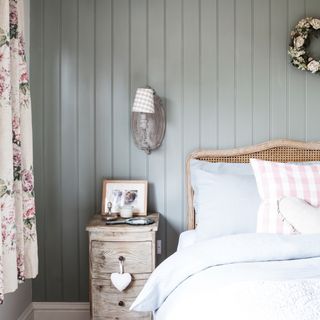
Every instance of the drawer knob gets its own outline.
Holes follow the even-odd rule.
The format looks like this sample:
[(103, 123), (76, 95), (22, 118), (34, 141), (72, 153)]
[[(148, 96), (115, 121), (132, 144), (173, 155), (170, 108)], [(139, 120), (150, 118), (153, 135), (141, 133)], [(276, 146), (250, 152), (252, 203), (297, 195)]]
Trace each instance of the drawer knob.
[(119, 301), (118, 305), (122, 307), (126, 305), (125, 304), (123, 301)]
[(120, 257), (118, 258), (120, 262), (122, 262), (126, 259), (122, 256), (118, 256)]

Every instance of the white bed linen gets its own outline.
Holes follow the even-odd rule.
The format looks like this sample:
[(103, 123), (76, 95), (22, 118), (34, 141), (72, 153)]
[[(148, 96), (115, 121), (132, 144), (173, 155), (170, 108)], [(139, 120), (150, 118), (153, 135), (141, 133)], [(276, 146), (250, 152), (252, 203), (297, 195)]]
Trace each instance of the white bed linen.
[[(266, 320), (316, 320), (320, 319), (320, 258), (309, 258), (311, 259), (292, 260), (268, 262), (249, 263), (231, 264), (209, 268), (189, 278), (185, 281), (172, 292), (155, 314), (155, 320), (183, 320), (202, 319), (235, 320)], [(291, 297), (294, 289), (289, 285), (298, 286), (297, 292), (304, 284), (301, 279), (313, 279), (317, 281), (318, 291), (317, 295), (312, 291), (312, 299), (317, 299), (315, 303), (317, 309), (307, 307), (310, 297), (300, 294), (298, 301), (289, 302), (284, 298)], [(280, 292), (281, 284), (287, 288), (288, 292)], [(274, 307), (281, 300), (281, 312)], [(274, 286), (270, 288), (277, 280), (280, 286)], [(280, 298), (274, 302), (272, 298)], [(293, 310), (296, 306), (300, 310)], [(270, 305), (264, 306), (264, 302)], [(282, 318), (280, 312), (284, 313)], [(275, 314), (270, 314), (273, 310)], [(311, 311), (311, 315), (306, 313)]]
[(180, 234), (177, 249), (177, 251), (179, 251), (194, 244), (196, 241), (196, 231), (194, 230), (189, 230), (185, 231)]
[[(137, 311), (156, 311), (156, 320), (216, 319), (271, 320), (316, 320), (320, 319), (320, 235), (301, 235), (291, 236), (267, 234), (245, 234), (222, 237), (198, 243), (177, 252), (160, 265), (153, 273), (131, 308)], [(274, 297), (278, 297), (282, 304), (275, 305)], [(276, 319), (272, 310), (277, 310), (275, 306), (279, 307)], [(265, 310), (262, 315), (259, 310)]]

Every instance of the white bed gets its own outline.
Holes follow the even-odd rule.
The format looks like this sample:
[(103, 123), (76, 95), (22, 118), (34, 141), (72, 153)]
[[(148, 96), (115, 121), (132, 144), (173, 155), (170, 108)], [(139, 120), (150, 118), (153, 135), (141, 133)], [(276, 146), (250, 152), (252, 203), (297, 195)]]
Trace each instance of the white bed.
[(215, 319), (268, 320), (275, 319), (298, 320), (318, 320), (320, 315), (320, 235), (312, 236), (283, 236), (259, 234), (243, 234), (222, 237), (205, 241), (190, 246), (180, 250), (165, 261), (153, 274), (136, 302), (136, 311), (156, 310), (156, 320), (195, 319)]
[[(301, 320), (305, 319), (314, 320), (319, 319), (320, 312), (319, 303), (320, 297), (319, 293), (320, 285), (319, 278), (320, 258), (300, 260), (233, 264), (206, 269), (189, 278), (178, 287), (165, 301), (156, 313), (156, 320), (218, 319), (223, 320), (233, 319), (254, 320), (272, 319)], [(273, 307), (281, 301), (280, 311)], [(282, 297), (291, 297), (291, 300), (286, 300)], [(314, 281), (309, 284), (308, 281)]]
[(164, 261), (153, 273), (131, 308), (137, 311), (153, 311), (156, 320), (218, 319), (225, 320), (320, 320), (320, 235), (285, 235), (248, 233), (228, 234), (198, 241), (195, 229), (195, 214), (193, 206), (193, 190), (191, 186), (189, 167), (191, 158), (215, 162), (231, 162), (240, 163), (247, 162), (252, 157), (285, 162), (320, 161), (320, 143), (304, 143), (282, 140), (248, 148), (225, 151), (209, 151), (193, 153), (187, 162), (187, 185), (189, 209), (188, 214), (188, 224), (189, 230), (181, 234), (177, 252)]
[(185, 231), (180, 234), (177, 249), (177, 251), (179, 251), (194, 244), (196, 241), (196, 234), (195, 230), (189, 230)]

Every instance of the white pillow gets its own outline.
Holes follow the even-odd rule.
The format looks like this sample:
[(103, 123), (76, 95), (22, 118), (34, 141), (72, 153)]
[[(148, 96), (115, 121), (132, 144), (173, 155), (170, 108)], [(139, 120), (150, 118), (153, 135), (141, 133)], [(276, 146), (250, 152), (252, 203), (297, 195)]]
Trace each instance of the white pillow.
[(194, 204), (197, 224), (196, 231), (196, 241), (224, 235), (255, 232), (257, 220), (257, 213), (260, 200), (252, 168), (248, 163), (244, 164), (222, 163), (211, 163), (204, 161), (192, 160), (190, 164), (191, 174), (191, 181), (194, 192)]
[(196, 231), (194, 230), (188, 230), (186, 231), (185, 231), (180, 234), (177, 249), (177, 251), (179, 251), (196, 243)]
[(278, 201), (279, 214), (294, 228), (297, 232), (305, 234), (313, 234), (320, 233), (320, 207), (318, 208), (312, 206), (305, 201), (294, 197), (284, 197)]

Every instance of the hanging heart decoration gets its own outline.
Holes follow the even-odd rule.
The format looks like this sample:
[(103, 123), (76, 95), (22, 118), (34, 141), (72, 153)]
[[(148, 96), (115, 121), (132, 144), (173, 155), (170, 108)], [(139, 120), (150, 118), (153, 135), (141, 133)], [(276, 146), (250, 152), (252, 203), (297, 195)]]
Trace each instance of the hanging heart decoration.
[(132, 278), (130, 274), (128, 273), (112, 273), (111, 276), (111, 281), (114, 286), (117, 290), (121, 292), (127, 288), (130, 284), (132, 280)]
[(127, 288), (130, 284), (132, 281), (132, 277), (130, 273), (124, 273), (124, 259), (121, 255), (119, 258), (119, 262), (120, 272), (118, 273), (112, 273), (111, 276), (111, 281), (113, 285), (117, 290), (121, 292)]

